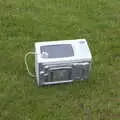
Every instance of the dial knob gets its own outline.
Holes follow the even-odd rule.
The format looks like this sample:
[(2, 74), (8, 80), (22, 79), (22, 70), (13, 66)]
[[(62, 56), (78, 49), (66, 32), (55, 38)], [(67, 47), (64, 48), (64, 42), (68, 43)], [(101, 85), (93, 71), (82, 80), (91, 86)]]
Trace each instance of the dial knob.
[(44, 73), (44, 71), (40, 71), (40, 75), (43, 75)]

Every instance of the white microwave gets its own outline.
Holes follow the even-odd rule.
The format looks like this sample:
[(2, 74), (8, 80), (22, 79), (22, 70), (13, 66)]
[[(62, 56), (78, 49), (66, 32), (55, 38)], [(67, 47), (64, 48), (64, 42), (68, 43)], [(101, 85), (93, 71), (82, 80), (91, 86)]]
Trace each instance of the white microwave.
[(38, 86), (43, 85), (55, 84), (72, 82), (75, 80), (83, 80), (88, 79), (89, 74), (91, 66), (92, 58), (92, 56), (86, 40), (84, 39), (78, 39), (74, 40), (68, 40), (56, 41), (40, 42), (36, 42), (35, 45), (35, 69), (37, 81), (37, 84)]

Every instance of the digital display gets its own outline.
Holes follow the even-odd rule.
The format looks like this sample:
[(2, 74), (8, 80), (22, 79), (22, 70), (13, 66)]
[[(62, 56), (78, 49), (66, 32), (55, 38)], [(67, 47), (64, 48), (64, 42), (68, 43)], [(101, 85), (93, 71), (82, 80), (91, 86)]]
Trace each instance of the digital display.
[(64, 69), (60, 70), (53, 70), (51, 73), (51, 81), (58, 81), (71, 80), (71, 70), (69, 69)]
[(52, 45), (42, 46), (40, 47), (41, 53), (43, 58), (58, 58), (69, 57), (74, 56), (73, 48), (72, 48), (71, 44), (61, 44), (57, 45)]

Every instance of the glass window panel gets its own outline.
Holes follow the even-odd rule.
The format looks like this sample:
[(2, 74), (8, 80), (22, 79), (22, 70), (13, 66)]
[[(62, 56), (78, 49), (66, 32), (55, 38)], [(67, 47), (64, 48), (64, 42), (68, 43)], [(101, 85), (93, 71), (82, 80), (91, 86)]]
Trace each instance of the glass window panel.
[(73, 49), (71, 45), (69, 44), (60, 44), (58, 45), (54, 45), (42, 46), (40, 47), (42, 56), (44, 57), (42, 58), (58, 58), (69, 57), (74, 56)]

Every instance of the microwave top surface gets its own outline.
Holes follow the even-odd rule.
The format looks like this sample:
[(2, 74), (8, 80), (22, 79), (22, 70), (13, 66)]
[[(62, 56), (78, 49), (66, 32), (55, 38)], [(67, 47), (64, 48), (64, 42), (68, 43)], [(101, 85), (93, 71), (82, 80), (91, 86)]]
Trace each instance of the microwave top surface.
[(82, 60), (86, 60), (91, 61), (92, 57), (91, 53), (86, 40), (84, 39), (79, 39), (75, 40), (68, 40), (56, 41), (40, 42), (36, 42), (35, 45), (35, 50), (36, 58), (38, 62), (52, 62), (69, 61)]

